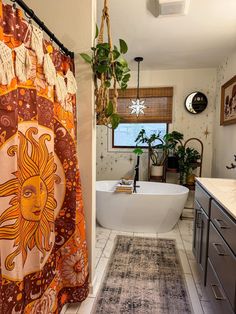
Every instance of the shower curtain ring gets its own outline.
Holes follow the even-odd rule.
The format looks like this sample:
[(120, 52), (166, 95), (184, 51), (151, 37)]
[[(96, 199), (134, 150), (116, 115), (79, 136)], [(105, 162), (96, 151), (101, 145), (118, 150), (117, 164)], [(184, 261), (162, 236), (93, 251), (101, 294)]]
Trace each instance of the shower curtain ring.
[(28, 19), (28, 23), (31, 24), (32, 22), (32, 18), (34, 15), (34, 11), (32, 10), (30, 10), (31, 14), (29, 14), (26, 12), (24, 12), (25, 15)]
[(12, 6), (14, 10), (17, 8), (16, 5), (16, 1), (15, 0), (11, 0), (9, 1), (13, 2)]

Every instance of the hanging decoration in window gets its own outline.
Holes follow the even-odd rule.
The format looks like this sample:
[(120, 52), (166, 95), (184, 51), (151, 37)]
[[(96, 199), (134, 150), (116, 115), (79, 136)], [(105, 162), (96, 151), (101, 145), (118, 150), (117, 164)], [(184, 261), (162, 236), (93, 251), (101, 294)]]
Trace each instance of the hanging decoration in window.
[[(105, 125), (114, 129), (117, 127), (120, 121), (120, 117), (117, 113), (117, 97), (118, 99), (117, 83), (121, 89), (127, 89), (127, 84), (130, 78), (130, 71), (128, 64), (123, 55), (127, 53), (128, 49), (126, 42), (121, 39), (119, 40), (120, 48), (112, 44), (110, 20), (108, 9), (108, 0), (104, 0), (104, 5), (100, 29), (96, 29), (95, 41), (97, 38), (97, 44), (92, 47), (92, 56), (85, 53), (81, 53), (81, 56), (86, 62), (91, 64), (94, 79), (95, 89), (95, 101), (97, 120), (97, 125)], [(104, 34), (105, 22), (106, 24), (108, 37), (108, 41), (104, 43)], [(109, 97), (109, 90), (111, 86), (114, 92), (112, 98)]]
[(144, 100), (140, 100), (139, 89), (139, 84), (140, 66), (140, 62), (144, 61), (142, 57), (135, 57), (134, 61), (138, 62), (138, 74), (137, 91), (137, 96), (136, 100), (132, 100), (132, 105), (129, 106), (129, 107), (131, 110), (131, 114), (136, 114), (137, 118), (140, 114), (144, 114), (144, 109), (147, 108), (144, 104), (145, 103)]

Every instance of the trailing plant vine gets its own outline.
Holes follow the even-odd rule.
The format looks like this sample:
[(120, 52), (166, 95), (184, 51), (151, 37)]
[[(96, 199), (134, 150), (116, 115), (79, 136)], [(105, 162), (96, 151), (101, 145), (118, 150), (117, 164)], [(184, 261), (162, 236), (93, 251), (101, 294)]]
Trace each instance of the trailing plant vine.
[[(108, 0), (104, 0), (104, 6), (101, 23), (100, 30), (96, 26), (96, 34), (93, 47), (91, 47), (92, 53), (91, 55), (84, 53), (80, 54), (84, 61), (90, 64), (92, 69), (95, 88), (95, 100), (97, 119), (97, 125), (105, 125), (114, 129), (119, 125), (120, 117), (117, 113), (117, 100), (118, 96), (117, 83), (121, 89), (127, 89), (127, 84), (130, 78), (130, 70), (127, 62), (123, 55), (127, 53), (128, 49), (126, 42), (122, 39), (119, 40), (119, 48), (112, 44), (110, 23), (110, 19), (108, 11), (108, 6), (107, 4)], [(108, 42), (104, 42), (103, 37), (104, 33), (105, 21), (106, 23), (108, 38)], [(113, 94), (111, 98), (110, 91), (111, 87), (113, 90)]]

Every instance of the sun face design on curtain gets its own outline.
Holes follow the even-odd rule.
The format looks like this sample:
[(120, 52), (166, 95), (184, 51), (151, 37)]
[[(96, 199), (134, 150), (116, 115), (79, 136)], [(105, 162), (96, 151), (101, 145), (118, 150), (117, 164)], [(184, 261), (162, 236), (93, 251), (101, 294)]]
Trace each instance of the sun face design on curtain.
[(22, 313), (26, 314), (41, 313), (59, 313), (65, 303), (80, 302), (86, 298), (89, 292), (88, 275), (88, 261), (85, 226), (80, 178), (77, 156), (76, 135), (76, 84), (73, 72), (74, 67), (73, 60), (64, 55), (49, 42), (43, 40), (42, 30), (28, 23), (19, 9), (13, 9), (11, 5), (3, 5), (0, 0), (0, 166), (0, 298), (0, 313)]
[[(54, 197), (54, 182), (59, 183), (61, 179), (55, 175), (56, 167), (54, 160), (53, 154), (48, 152), (46, 141), (51, 141), (51, 136), (47, 134), (40, 135), (38, 142), (34, 139), (33, 135), (38, 133), (37, 128), (29, 128), (24, 136), (20, 131), (18, 134), (20, 143), (19, 150), (17, 146), (10, 146), (7, 152), (10, 157), (18, 154), (19, 170), (14, 173), (15, 178), (8, 181), (0, 185), (0, 197), (9, 196), (13, 196), (10, 202), (10, 206), (0, 217), (0, 239), (14, 240), (14, 246), (15, 250), (7, 256), (5, 263), (6, 270), (12, 271), (15, 265), (14, 258), (21, 252), (24, 266), (27, 256), (27, 249), (32, 250), (35, 246), (42, 254), (42, 262), (45, 257), (45, 253), (51, 250), (52, 244), (50, 241), (50, 234), (54, 229), (54, 212), (57, 203)], [(13, 219), (16, 222), (12, 223)]]

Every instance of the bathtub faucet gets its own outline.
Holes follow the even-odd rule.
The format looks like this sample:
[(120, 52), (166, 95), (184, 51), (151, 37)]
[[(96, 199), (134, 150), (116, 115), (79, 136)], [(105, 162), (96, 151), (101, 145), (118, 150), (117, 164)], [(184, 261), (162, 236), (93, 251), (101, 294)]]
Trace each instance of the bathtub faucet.
[(141, 187), (136, 185), (137, 181), (139, 181), (139, 160), (140, 156), (137, 156), (137, 163), (134, 170), (135, 170), (134, 176), (134, 180), (133, 193), (137, 193), (137, 192), (136, 188), (139, 187)]

